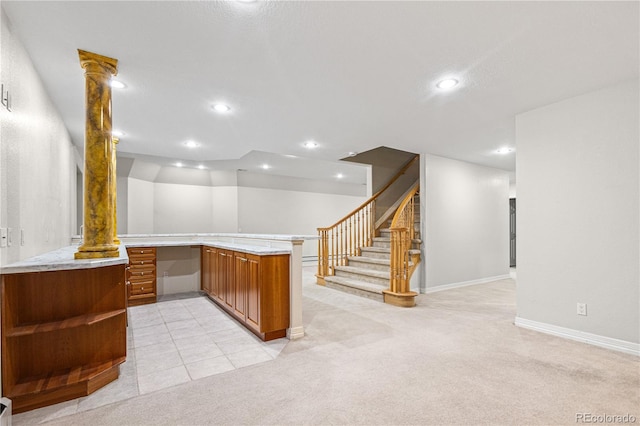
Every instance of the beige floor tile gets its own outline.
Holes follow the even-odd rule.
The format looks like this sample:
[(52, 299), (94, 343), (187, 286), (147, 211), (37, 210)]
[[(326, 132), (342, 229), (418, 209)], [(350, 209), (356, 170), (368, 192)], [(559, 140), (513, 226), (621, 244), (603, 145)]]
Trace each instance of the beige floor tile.
[(273, 360), (273, 358), (265, 351), (260, 347), (227, 354), (227, 356), (230, 361), (236, 368), (240, 368), (255, 364)]
[(138, 381), (140, 394), (144, 394), (163, 389), (190, 381), (190, 377), (184, 365), (181, 365), (173, 368), (138, 377)]
[(233, 364), (224, 356), (220, 356), (216, 358), (211, 358), (188, 364), (186, 366), (190, 376), (193, 380), (229, 371), (234, 369)]

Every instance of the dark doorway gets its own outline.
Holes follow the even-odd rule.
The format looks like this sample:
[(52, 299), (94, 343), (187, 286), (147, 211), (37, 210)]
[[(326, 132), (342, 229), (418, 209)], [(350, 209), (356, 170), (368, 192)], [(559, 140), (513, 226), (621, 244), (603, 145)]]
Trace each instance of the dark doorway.
[(510, 267), (516, 267), (516, 199), (512, 197), (509, 201), (510, 209)]

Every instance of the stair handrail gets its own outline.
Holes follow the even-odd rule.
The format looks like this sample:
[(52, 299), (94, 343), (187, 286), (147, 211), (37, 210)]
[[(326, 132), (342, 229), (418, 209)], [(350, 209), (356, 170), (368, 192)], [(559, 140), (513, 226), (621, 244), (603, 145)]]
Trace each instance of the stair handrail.
[(318, 283), (324, 284), (324, 277), (328, 275), (334, 275), (335, 266), (344, 266), (348, 256), (355, 256), (360, 247), (371, 247), (376, 230), (375, 225), (375, 204), (377, 199), (419, 159), (419, 154), (410, 159), (385, 185), (361, 205), (329, 227), (317, 228), (319, 236), (318, 243), (318, 270), (316, 275)]
[(419, 252), (411, 250), (413, 240), (415, 236), (415, 196), (419, 190), (419, 183), (416, 183), (405, 197), (395, 214), (390, 227), (391, 241), (390, 274), (390, 283), (389, 290), (384, 294), (390, 294), (397, 298), (406, 297), (412, 300), (416, 293), (410, 291), (410, 279), (420, 260)]

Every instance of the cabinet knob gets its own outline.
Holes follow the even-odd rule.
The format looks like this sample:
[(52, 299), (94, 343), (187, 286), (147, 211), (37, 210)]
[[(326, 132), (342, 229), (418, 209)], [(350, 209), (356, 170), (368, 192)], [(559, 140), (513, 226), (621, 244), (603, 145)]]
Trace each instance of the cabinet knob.
[(131, 282), (130, 281), (126, 281), (126, 285), (131, 285)]
[(144, 261), (141, 261), (141, 265), (145, 264), (144, 263)]
[(141, 287), (141, 290), (144, 290), (144, 287)]
[(142, 277), (144, 274), (144, 272), (141, 272)]

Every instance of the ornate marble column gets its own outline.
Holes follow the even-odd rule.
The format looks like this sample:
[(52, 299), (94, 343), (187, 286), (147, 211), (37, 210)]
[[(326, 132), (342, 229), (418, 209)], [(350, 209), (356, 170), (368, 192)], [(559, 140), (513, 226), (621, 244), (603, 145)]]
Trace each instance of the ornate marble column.
[(117, 61), (118, 60), (78, 49), (81, 67), (85, 70), (86, 89), (85, 93), (86, 121), (85, 129), (84, 202), (84, 216), (83, 243), (75, 254), (75, 259), (119, 257), (119, 246), (114, 243), (115, 223), (115, 204), (112, 199), (115, 195), (115, 169), (115, 162), (112, 138), (111, 99), (111, 88), (109, 82), (112, 76), (117, 75)]
[(113, 136), (112, 141), (113, 141), (112, 152), (112, 167), (111, 172), (112, 176), (111, 185), (112, 211), (113, 209), (113, 242), (118, 245), (121, 243), (117, 236), (117, 184), (116, 161), (116, 157), (117, 145), (119, 142), (119, 138)]

